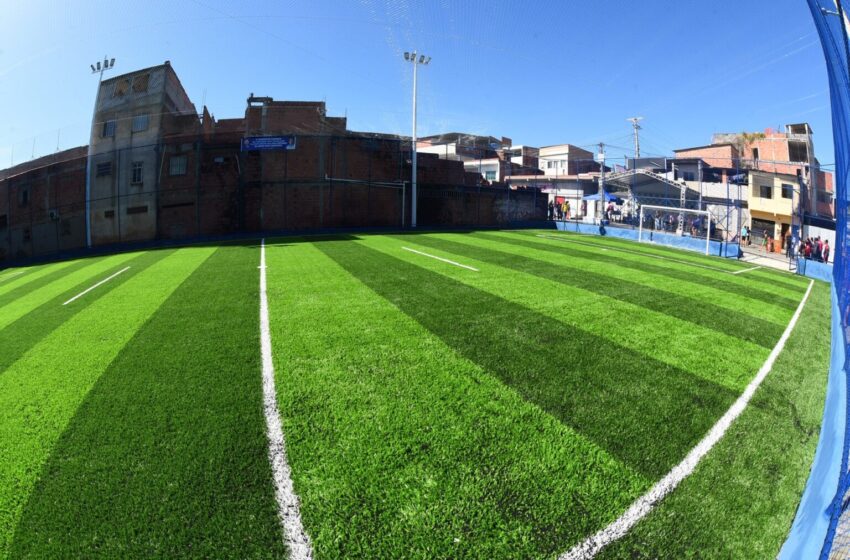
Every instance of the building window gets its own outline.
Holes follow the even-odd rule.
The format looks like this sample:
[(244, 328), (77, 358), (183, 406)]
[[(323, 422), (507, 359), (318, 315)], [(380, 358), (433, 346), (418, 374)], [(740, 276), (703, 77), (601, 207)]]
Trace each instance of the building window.
[(547, 161), (547, 168), (551, 169), (555, 167), (555, 162), (551, 161)]
[(827, 191), (822, 191), (818, 190), (817, 193), (817, 198), (818, 202), (824, 203), (828, 203), (832, 202), (832, 193)]
[(133, 78), (133, 82), (132, 86), (134, 93), (142, 93), (147, 91), (148, 87), (150, 74), (146, 73), (147, 74), (138, 75)]
[(0, 230), (5, 230), (8, 226), (8, 216), (4, 214), (5, 215), (0, 215)]
[(131, 184), (143, 184), (143, 162), (133, 162), (131, 170)]
[(107, 218), (113, 218), (115, 214), (115, 210), (105, 210), (104, 213), (104, 217)]
[(125, 95), (128, 91), (130, 87), (130, 78), (124, 78), (116, 81), (114, 90), (113, 91), (113, 97), (119, 97)]
[(187, 156), (183, 155), (176, 155), (170, 157), (169, 164), (169, 175), (172, 176), (186, 175), (187, 171)]
[(130, 215), (133, 214), (147, 213), (148, 211), (148, 206), (146, 205), (144, 206), (128, 207), (126, 210), (126, 214)]
[(29, 187), (23, 188), (19, 190), (19, 206), (23, 207), (28, 206), (29, 200)]
[(793, 199), (793, 185), (787, 184), (782, 184), (782, 198), (789, 199)]
[(111, 175), (112, 171), (112, 162), (98, 163), (96, 167), (96, 176), (98, 177)]
[(752, 151), (754, 160), (759, 160), (759, 149), (757, 148), (753, 148)]
[(789, 156), (789, 160), (793, 162), (808, 162), (808, 145), (804, 142), (788, 142)]
[(763, 185), (759, 186), (759, 197), (761, 198), (772, 199), (772, 187), (770, 186), (766, 186)]
[(108, 120), (103, 123), (102, 133), (102, 137), (114, 137), (116, 128), (116, 121), (112, 120)]
[(691, 171), (683, 171), (682, 173), (684, 182), (685, 181), (695, 181), (695, 173)]
[(494, 171), (484, 171), (484, 176), (487, 181), (495, 181), (496, 179), (496, 172)]
[(140, 132), (148, 129), (149, 121), (149, 115), (145, 114), (133, 117), (132, 124), (132, 132)]

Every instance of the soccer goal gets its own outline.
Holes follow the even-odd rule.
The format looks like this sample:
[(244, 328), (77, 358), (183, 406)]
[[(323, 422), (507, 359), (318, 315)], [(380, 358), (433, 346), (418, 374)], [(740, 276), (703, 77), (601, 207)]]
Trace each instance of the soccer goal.
[(705, 236), (705, 254), (708, 255), (710, 250), (710, 238), (712, 227), (712, 214), (706, 210), (699, 210), (676, 208), (666, 206), (642, 205), (640, 209), (639, 232), (638, 241), (643, 243), (643, 234), (646, 225), (651, 230), (681, 237), (686, 236), (701, 240)]

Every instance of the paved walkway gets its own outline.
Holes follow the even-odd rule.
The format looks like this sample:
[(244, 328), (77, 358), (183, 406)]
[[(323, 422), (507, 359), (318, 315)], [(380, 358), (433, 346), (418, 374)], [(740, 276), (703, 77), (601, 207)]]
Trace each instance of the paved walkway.
[(750, 263), (754, 266), (761, 266), (786, 271), (791, 271), (789, 260), (784, 254), (774, 253), (766, 253), (759, 248), (753, 246), (747, 247), (741, 247), (744, 256), (738, 261), (743, 262)]

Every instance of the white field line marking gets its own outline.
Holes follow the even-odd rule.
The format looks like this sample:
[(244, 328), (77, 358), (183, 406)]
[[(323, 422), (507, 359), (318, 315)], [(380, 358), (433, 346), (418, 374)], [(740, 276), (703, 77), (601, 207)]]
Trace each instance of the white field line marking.
[(745, 269), (732, 272), (732, 274), (739, 274), (750, 271), (756, 270), (762, 268), (761, 266), (756, 266), (754, 267)]
[(0, 276), (0, 282), (4, 281), (9, 278), (22, 274), (27, 271), (21, 270), (23, 271), (19, 271), (7, 274)]
[[(654, 258), (696, 267), (712, 270), (727, 273), (736, 273), (729, 270), (719, 268), (692, 262), (667, 257), (653, 254), (616, 247), (609, 247), (611, 250), (634, 254), (642, 256)], [(537, 237), (585, 245), (598, 248), (599, 246), (595, 244), (579, 241), (563, 236), (549, 236), (537, 233)]]
[(269, 443), (268, 457), (272, 467), (279, 518), (283, 527), (284, 541), (288, 548), (291, 560), (308, 560), (313, 558), (310, 540), (304, 529), (301, 518), (299, 500), (295, 492), (286, 455), (285, 442), (276, 395), (268, 307), (265, 255), (265, 238), (261, 242), (260, 277), (260, 320), (262, 371), (263, 405)]
[(692, 473), (701, 459), (718, 443), (730, 426), (745, 409), (755, 392), (766, 377), (791, 334), (810, 294), (814, 281), (810, 281), (808, 288), (784, 332), (753, 380), (748, 385), (742, 394), (716, 423), (705, 437), (689, 452), (687, 456), (645, 494), (636, 500), (623, 515), (608, 526), (558, 557), (558, 560), (583, 560), (592, 558), (606, 546), (621, 538), (639, 521), (650, 512), (667, 495), (675, 489), (679, 483)]
[(68, 304), (83, 296), (96, 288), (112, 279), (121, 274), (130, 268), (130, 266), (128, 266), (123, 269), (100, 281), (88, 288), (82, 292), (76, 295), (62, 304), (63, 306)]
[(479, 270), (473, 267), (466, 265), (447, 259), (437, 256), (433, 255), (410, 248), (406, 247), (402, 247), (402, 249), (421, 255), (429, 257), (450, 264), (476, 272), (480, 272)]

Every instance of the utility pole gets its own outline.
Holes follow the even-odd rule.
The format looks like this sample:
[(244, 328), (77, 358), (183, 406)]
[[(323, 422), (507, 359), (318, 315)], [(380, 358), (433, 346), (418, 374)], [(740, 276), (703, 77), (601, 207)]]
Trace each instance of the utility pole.
[(605, 144), (600, 142), (598, 145), (599, 147), (600, 171), (601, 173), (599, 183), (599, 191), (598, 195), (599, 197), (597, 215), (600, 224), (600, 226), (604, 217), (605, 193)]
[(103, 62), (90, 65), (93, 74), (99, 74), (98, 87), (92, 117), (91, 130), (86, 163), (86, 188), (85, 192), (86, 228), (86, 241), (88, 249), (92, 247), (91, 216), (91, 180), (92, 168), (93, 146), (93, 139), (95, 136), (95, 128), (99, 93), (104, 71), (114, 68), (115, 58), (109, 59), (105, 56)]
[(413, 64), (413, 87), (412, 110), (412, 142), (411, 146), (412, 174), (411, 213), (411, 227), (416, 229), (417, 225), (417, 69), (419, 64), (427, 65), (432, 58), (424, 55), (417, 55), (416, 51), (404, 53), (405, 60)]
[(699, 205), (698, 209), (703, 210), (702, 204), (703, 190), (703, 183), (702, 185), (703, 177), (703, 169), (702, 162), (701, 158), (698, 162), (698, 170), (699, 192)]
[(642, 127), (638, 123), (644, 118), (639, 116), (637, 117), (632, 117), (625, 120), (632, 123), (633, 127), (634, 138), (635, 154), (635, 158), (640, 158), (639, 131)]

